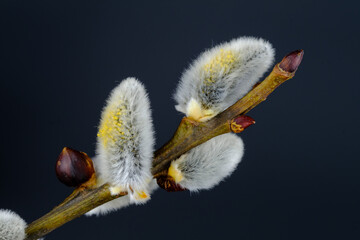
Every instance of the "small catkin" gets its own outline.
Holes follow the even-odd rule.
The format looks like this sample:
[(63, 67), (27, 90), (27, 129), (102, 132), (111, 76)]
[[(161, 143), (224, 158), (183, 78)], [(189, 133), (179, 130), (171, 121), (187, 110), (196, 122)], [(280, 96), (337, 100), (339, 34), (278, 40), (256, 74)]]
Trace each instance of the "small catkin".
[(168, 173), (175, 181), (178, 184), (182, 187), (191, 191), (196, 191), (204, 189), (210, 189), (218, 184), (235, 170), (244, 153), (244, 145), (241, 138), (231, 133), (218, 136), (194, 148), (171, 163)]
[(240, 37), (229, 42), (223, 43), (203, 52), (183, 73), (179, 84), (174, 95), (177, 105), (175, 106), (177, 110), (198, 121), (206, 121), (213, 117), (233, 104), (247, 94), (259, 79), (265, 73), (272, 63), (274, 58), (274, 51), (270, 43), (262, 39), (250, 37)]
[(25, 239), (25, 232), (26, 224), (24, 220), (18, 215), (10, 210), (0, 209), (0, 239), (3, 240), (21, 240)]
[[(94, 160), (95, 169), (102, 182), (109, 182), (112, 186), (111, 190), (115, 194), (124, 191), (128, 192), (130, 202), (139, 203), (146, 201), (149, 197), (147, 190), (152, 178), (150, 171), (153, 156), (154, 136), (149, 100), (145, 88), (139, 81), (134, 78), (127, 78), (120, 83), (111, 93), (106, 105), (102, 113), (98, 134), (97, 149), (97, 156)], [(123, 200), (119, 200), (119, 205), (126, 205)]]

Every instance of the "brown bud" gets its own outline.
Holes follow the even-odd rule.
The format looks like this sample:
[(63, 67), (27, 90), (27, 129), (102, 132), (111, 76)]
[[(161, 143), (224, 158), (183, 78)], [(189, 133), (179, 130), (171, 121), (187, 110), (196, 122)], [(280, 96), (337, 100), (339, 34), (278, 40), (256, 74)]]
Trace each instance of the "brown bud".
[(57, 160), (56, 165), (56, 174), (59, 180), (64, 184), (68, 186), (74, 187), (78, 187), (82, 185), (95, 177), (95, 173), (92, 161), (86, 153), (77, 151), (70, 148), (65, 147), (62, 151)]
[(231, 130), (235, 133), (239, 133), (243, 131), (248, 127), (251, 125), (255, 124), (255, 120), (252, 118), (248, 116), (244, 115), (240, 115), (232, 119), (230, 126)]
[(178, 184), (176, 183), (172, 177), (168, 176), (161, 176), (157, 177), (157, 184), (162, 188), (168, 192), (175, 192), (180, 191), (184, 191), (187, 190), (183, 188)]
[(285, 56), (282, 61), (278, 65), (280, 69), (286, 72), (293, 73), (295, 73), (299, 66), (302, 60), (304, 53), (304, 51), (302, 50), (298, 50), (294, 51)]

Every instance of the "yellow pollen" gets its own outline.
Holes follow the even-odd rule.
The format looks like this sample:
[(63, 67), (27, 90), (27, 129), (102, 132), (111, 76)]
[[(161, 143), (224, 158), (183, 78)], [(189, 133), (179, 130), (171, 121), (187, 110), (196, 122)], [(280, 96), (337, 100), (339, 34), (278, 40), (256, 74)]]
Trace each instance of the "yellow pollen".
[(124, 127), (120, 118), (122, 114), (122, 112), (126, 111), (123, 104), (122, 104), (118, 102), (117, 103), (109, 106), (104, 110), (106, 112), (104, 112), (102, 120), (100, 124), (99, 130), (97, 135), (101, 141), (104, 147), (107, 148), (110, 144), (114, 144), (118, 139), (122, 139), (122, 135), (124, 135)]
[(217, 75), (221, 73), (223, 74), (227, 74), (233, 68), (236, 61), (236, 57), (234, 53), (230, 50), (227, 50), (221, 49), (219, 54), (214, 57), (209, 63), (205, 64), (203, 68), (207, 77), (205, 79), (205, 84), (209, 85), (210, 84), (215, 82), (216, 80)]
[(139, 200), (143, 199), (147, 199), (148, 197), (148, 195), (143, 191), (140, 192), (136, 191), (135, 198)]

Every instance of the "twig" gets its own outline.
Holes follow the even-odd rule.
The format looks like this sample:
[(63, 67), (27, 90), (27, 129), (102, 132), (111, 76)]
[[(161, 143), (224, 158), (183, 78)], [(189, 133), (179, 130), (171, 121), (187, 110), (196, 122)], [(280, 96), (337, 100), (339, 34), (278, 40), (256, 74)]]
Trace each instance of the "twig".
[[(237, 129), (242, 129), (242, 126), (237, 125), (236, 118), (246, 113), (266, 99), (268, 95), (284, 82), (293, 77), (302, 59), (303, 54), (303, 50), (298, 50), (289, 54), (278, 64), (273, 69), (267, 78), (250, 91), (247, 95), (238, 101), (233, 105), (212, 119), (206, 122), (198, 122), (189, 118), (183, 118), (179, 126), (171, 140), (155, 152), (153, 163), (152, 174), (156, 177), (167, 172), (170, 162), (189, 150), (214, 137), (229, 132), (237, 132)], [(109, 185), (106, 184), (94, 189), (77, 189), (62, 203), (47, 214), (28, 225), (26, 230), (27, 240), (37, 239), (43, 236), (66, 223), (107, 202), (127, 194), (123, 193), (113, 196), (110, 194)]]

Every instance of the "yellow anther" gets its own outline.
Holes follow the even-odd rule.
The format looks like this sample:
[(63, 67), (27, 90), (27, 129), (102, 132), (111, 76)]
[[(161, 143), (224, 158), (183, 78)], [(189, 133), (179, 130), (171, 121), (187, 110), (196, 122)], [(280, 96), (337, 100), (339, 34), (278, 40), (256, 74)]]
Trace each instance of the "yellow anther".
[(144, 191), (138, 192), (140, 191), (135, 191), (134, 197), (136, 197), (134, 198), (138, 200), (147, 199), (148, 197), (148, 196)]
[(222, 72), (223, 74), (227, 74), (233, 67), (236, 60), (235, 54), (232, 51), (228, 50), (220, 49), (220, 53), (213, 58), (209, 63), (205, 64), (203, 68), (205, 73), (205, 74), (209, 77), (205, 78), (205, 84), (208, 84), (215, 83), (217, 79), (216, 78), (218, 73)]
[(105, 112), (101, 123), (100, 124), (99, 130), (98, 132), (98, 136), (105, 148), (109, 146), (109, 144), (113, 144), (117, 142), (120, 138), (121, 135), (124, 135), (123, 130), (123, 126), (122, 122), (120, 118), (122, 111), (125, 111), (124, 106), (119, 105), (119, 103), (116, 103), (116, 104), (108, 106), (105, 110)]

